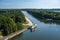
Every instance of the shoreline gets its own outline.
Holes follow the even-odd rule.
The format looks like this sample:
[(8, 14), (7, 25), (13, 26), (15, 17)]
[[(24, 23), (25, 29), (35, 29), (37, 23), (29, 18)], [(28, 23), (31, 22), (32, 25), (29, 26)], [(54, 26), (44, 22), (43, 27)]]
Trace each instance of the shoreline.
[[(14, 37), (27, 30), (28, 27), (27, 27), (23, 29), (10, 34), (6, 36), (2, 36), (4, 37), (1, 39), (0, 40), (7, 40), (13, 38)], [(27, 17), (25, 16), (26, 21), (28, 21), (28, 24), (22, 24), (25, 25), (29, 25), (27, 26), (33, 25), (32, 21)]]

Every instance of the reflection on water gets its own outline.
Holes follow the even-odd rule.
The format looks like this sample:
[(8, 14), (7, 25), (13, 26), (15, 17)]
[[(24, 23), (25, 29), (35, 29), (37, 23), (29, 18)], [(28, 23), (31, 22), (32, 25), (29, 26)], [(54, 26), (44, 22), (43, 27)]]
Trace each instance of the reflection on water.
[(16, 37), (9, 39), (10, 40), (17, 40), (17, 38), (23, 39), (20, 37), (24, 34), (22, 32), (21, 34), (16, 36)]
[[(30, 18), (32, 22), (38, 25), (37, 30), (36, 28), (34, 29), (29, 29), (24, 32), (23, 33), (23, 34), (14, 38), (14, 40), (60, 40), (60, 21), (52, 20), (43, 19), (37, 18), (37, 19), (29, 14), (25, 11), (23, 13), (29, 18)], [(37, 20), (38, 19), (40, 20)], [(58, 26), (58, 24), (59, 24), (59, 25)], [(13, 40), (13, 39), (12, 38), (12, 40)]]
[(34, 18), (37, 18), (40, 22), (44, 22), (46, 24), (56, 24), (60, 25), (60, 20), (49, 20), (36, 17)]
[[(39, 21), (45, 23), (45, 24), (57, 24), (60, 25), (60, 20), (49, 20), (44, 18), (41, 18), (33, 14), (31, 14), (33, 16), (38, 19)], [(30, 14), (30, 13), (29, 13)]]
[(34, 32), (36, 30), (34, 29), (30, 29), (30, 32)]
[[(34, 24), (33, 26), (29, 26), (28, 30), (30, 30), (30, 32), (34, 32), (38, 26), (37, 25), (35, 26)], [(32, 29), (32, 27), (33, 27), (33, 28)]]
[(30, 32), (34, 32), (35, 31), (37, 27), (35, 28), (30, 29), (29, 28)]
[[(18, 35), (15, 37), (11, 39), (8, 40), (23, 40), (22, 35), (23, 37), (23, 33), (19, 34), (21, 35)], [(31, 31), (29, 32), (35, 32), (35, 31), (37, 27), (36, 28), (28, 29), (29, 30)]]

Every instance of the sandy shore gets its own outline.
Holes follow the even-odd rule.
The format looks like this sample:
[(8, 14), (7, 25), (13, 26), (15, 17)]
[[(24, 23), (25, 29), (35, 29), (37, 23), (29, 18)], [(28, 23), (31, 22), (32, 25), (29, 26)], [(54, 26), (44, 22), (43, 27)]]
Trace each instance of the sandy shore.
[(29, 25), (27, 26), (33, 25), (32, 21), (30, 20), (29, 19), (29, 18), (25, 16), (26, 21), (28, 21), (28, 24), (22, 24), (25, 25)]
[[(14, 37), (27, 30), (28, 27), (27, 27), (23, 29), (15, 32), (11, 34), (0, 39), (1, 40), (6, 40), (10, 39)], [(29, 25), (27, 26), (33, 25), (33, 24), (29, 18), (25, 16), (25, 17), (28, 22), (28, 24), (22, 24), (25, 25)]]

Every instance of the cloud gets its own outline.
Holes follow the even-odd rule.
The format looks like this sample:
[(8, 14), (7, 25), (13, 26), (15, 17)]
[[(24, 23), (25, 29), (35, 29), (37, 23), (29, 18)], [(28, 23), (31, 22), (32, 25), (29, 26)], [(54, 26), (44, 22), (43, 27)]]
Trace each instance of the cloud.
[(60, 2), (59, 4), (60, 0), (0, 0), (0, 8), (56, 8), (60, 7)]

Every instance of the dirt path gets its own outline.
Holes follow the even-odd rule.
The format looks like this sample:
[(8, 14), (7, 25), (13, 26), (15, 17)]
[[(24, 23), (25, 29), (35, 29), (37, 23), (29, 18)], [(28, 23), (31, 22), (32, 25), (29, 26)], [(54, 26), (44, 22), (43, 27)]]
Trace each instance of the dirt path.
[(28, 22), (28, 24), (22, 24), (24, 25), (28, 25), (29, 26), (34, 24), (30, 21), (32, 20), (29, 20), (29, 18), (25, 16), (25, 18)]
[[(7, 36), (5, 36), (5, 37), (0, 39), (1, 40), (6, 40), (10, 39), (14, 37), (27, 30), (28, 27), (27, 27), (23, 29), (15, 32)], [(28, 22), (28, 24), (22, 24), (25, 25), (29, 25), (27, 26), (33, 25), (33, 24), (29, 18), (25, 16), (25, 17)]]

